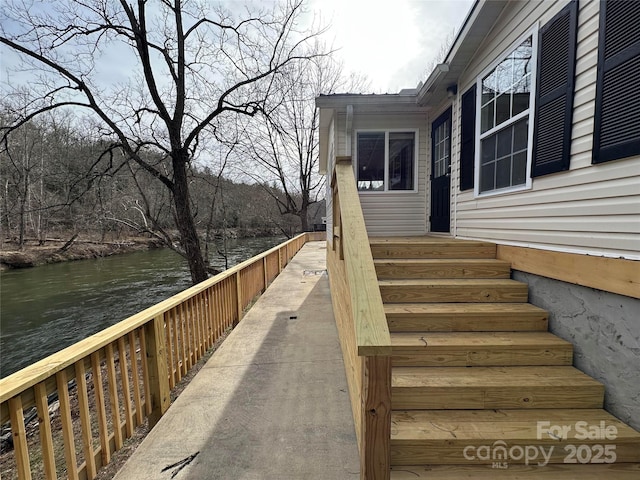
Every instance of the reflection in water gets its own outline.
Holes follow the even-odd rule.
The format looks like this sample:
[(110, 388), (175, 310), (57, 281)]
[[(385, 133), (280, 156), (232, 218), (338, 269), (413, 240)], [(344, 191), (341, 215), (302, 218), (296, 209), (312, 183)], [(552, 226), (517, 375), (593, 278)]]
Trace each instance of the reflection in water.
[[(131, 253), (104, 258), (47, 265), (28, 269), (4, 271), (0, 275), (0, 377), (6, 376), (169, 297), (190, 286), (190, 275), (185, 261), (173, 251), (164, 249)], [(228, 240), (229, 267), (285, 241), (281, 237)], [(224, 259), (216, 255), (211, 262), (214, 268), (224, 269)], [(214, 246), (210, 251), (217, 252)]]

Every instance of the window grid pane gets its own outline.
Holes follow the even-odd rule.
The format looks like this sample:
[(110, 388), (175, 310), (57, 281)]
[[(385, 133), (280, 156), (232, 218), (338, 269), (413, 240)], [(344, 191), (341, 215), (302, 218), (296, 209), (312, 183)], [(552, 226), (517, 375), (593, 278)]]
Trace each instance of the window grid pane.
[(375, 191), (384, 190), (385, 145), (385, 136), (384, 132), (358, 133), (357, 145), (358, 151), (358, 189)]
[[(531, 85), (532, 79), (533, 37), (531, 36), (522, 42), (489, 73), (482, 80), (482, 92), (480, 118), (480, 178), (479, 187), (480, 193), (526, 183), (526, 173), (528, 134), (528, 116), (513, 123), (513, 117), (527, 111), (530, 107)], [(502, 127), (488, 136), (485, 132)]]
[(528, 134), (528, 119), (525, 118), (481, 140), (480, 193), (484, 192), (524, 184), (526, 180), (526, 173)]
[(391, 132), (389, 135), (389, 181), (388, 190), (413, 190), (413, 176), (415, 160), (415, 134), (412, 132)]
[(357, 132), (357, 181), (358, 191), (411, 190), (415, 189), (415, 132)]

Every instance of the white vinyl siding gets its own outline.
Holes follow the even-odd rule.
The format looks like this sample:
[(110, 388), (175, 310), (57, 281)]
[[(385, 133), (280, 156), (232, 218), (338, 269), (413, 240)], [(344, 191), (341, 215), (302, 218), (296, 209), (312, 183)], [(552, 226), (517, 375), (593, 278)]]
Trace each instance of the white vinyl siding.
[[(410, 191), (361, 192), (359, 196), (362, 207), (368, 234), (372, 236), (397, 235), (424, 235), (427, 230), (426, 221), (427, 213), (427, 155), (428, 147), (427, 116), (422, 114), (358, 114), (356, 109), (353, 119), (352, 152), (356, 151), (356, 132), (360, 130), (399, 131), (416, 131), (418, 143), (418, 170), (416, 182), (417, 190)], [(337, 155), (344, 155), (346, 151), (345, 137), (346, 137), (344, 116), (339, 116), (337, 124), (337, 144), (339, 148)], [(354, 167), (356, 162), (354, 157)]]
[[(640, 156), (597, 165), (591, 165), (593, 139), (599, 15), (599, 2), (595, 1), (579, 1), (577, 57), (570, 167), (569, 171), (534, 178), (530, 190), (474, 199), (473, 191), (459, 192), (459, 137), (454, 124), (452, 184), (457, 200), (452, 213), (455, 235), (464, 238), (483, 239), (500, 243), (571, 252), (640, 259)], [(459, 81), (459, 92), (465, 92), (483, 71), (505, 52), (505, 47), (512, 44), (536, 24), (542, 26), (565, 6), (567, 2), (511, 2)], [(459, 96), (454, 105), (453, 122), (459, 124)]]

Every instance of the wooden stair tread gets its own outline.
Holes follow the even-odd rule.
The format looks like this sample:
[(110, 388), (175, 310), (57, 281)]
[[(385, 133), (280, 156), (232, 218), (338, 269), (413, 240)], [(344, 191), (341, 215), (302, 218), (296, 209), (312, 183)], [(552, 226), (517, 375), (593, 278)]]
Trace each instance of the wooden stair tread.
[(392, 372), (392, 388), (437, 387), (460, 387), (465, 388), (502, 386), (506, 387), (521, 386), (535, 386), (540, 387), (563, 386), (567, 388), (583, 386), (595, 386), (602, 387), (602, 384), (574, 367), (566, 366), (516, 366), (512, 367), (395, 367)]
[(415, 265), (455, 265), (459, 264), (478, 265), (494, 265), (511, 266), (510, 262), (502, 260), (482, 258), (474, 259), (455, 259), (451, 258), (441, 259), (419, 258), (395, 258), (391, 259), (387, 258), (380, 258), (378, 259), (374, 259), (374, 265), (396, 265), (400, 266)]
[(527, 284), (519, 281), (508, 279), (383, 279), (378, 281), (379, 285), (382, 287), (395, 286), (402, 287), (423, 286), (427, 287), (450, 286), (466, 288), (477, 286), (515, 286), (528, 288)]
[(550, 464), (542, 468), (537, 465), (521, 465), (509, 464), (507, 469), (494, 468), (490, 465), (433, 465), (411, 466), (392, 466), (390, 480), (465, 480), (524, 480), (528, 479), (543, 480), (601, 480), (607, 478), (615, 480), (637, 480), (640, 476), (640, 463), (613, 463), (611, 464)]
[(453, 239), (438, 237), (371, 237), (369, 241), (372, 254), (374, 258), (495, 258), (496, 252), (496, 245), (489, 242)]
[(572, 348), (572, 344), (549, 332), (538, 332), (391, 332), (391, 347), (401, 347), (414, 349), (418, 351), (434, 348), (443, 349), (458, 349), (462, 347), (478, 348), (499, 346), (504, 348), (509, 347), (513, 349), (530, 346), (543, 346)]
[(383, 305), (386, 315), (449, 315), (490, 316), (501, 315), (505, 316), (531, 314), (547, 317), (548, 313), (543, 309), (528, 303), (513, 303), (509, 304), (497, 303), (467, 303), (463, 304), (441, 303), (395, 303)]
[(391, 337), (393, 366), (447, 367), (482, 366), (549, 365), (572, 365), (573, 355), (573, 345), (548, 332), (392, 332)]
[(439, 331), (443, 332), (458, 331), (547, 331), (548, 319), (548, 314), (545, 310), (527, 303), (386, 303), (384, 308), (391, 331)]
[(431, 244), (454, 245), (486, 245), (490, 246), (496, 244), (481, 241), (460, 239), (451, 237), (417, 235), (419, 236), (373, 236), (369, 237), (370, 244), (402, 245), (411, 244)]
[[(565, 448), (569, 445), (580, 446), (613, 445), (617, 462), (640, 463), (640, 434), (602, 409), (556, 409), (548, 410), (532, 409), (528, 410), (412, 410), (392, 412), (391, 445), (391, 465), (458, 465), (464, 463), (470, 465), (491, 464), (496, 461), (490, 456), (466, 458), (464, 452), (470, 448), (477, 453), (481, 447), (489, 451), (497, 447), (513, 448), (518, 447), (522, 449), (545, 447), (551, 464), (565, 464), (568, 452)], [(564, 436), (549, 434), (549, 426), (568, 426)], [(613, 435), (607, 438), (604, 430), (598, 430), (598, 434), (591, 437), (583, 436), (584, 431), (602, 428), (609, 430)], [(509, 458), (508, 464), (525, 464), (524, 458)]]
[(392, 409), (514, 409), (601, 408), (604, 400), (604, 386), (600, 383), (571, 366), (539, 366), (477, 367), (394, 367), (392, 371)]
[[(547, 422), (551, 425), (568, 425), (572, 428), (567, 431), (566, 440), (575, 442), (577, 430), (573, 427), (579, 422), (584, 422), (587, 427), (599, 427), (603, 421), (605, 428), (609, 426), (616, 427), (616, 441), (637, 442), (640, 447), (640, 433), (635, 430), (603, 409), (540, 409), (510, 410), (503, 410), (404, 410), (392, 411), (392, 427), (391, 436), (392, 442), (407, 442), (423, 440), (446, 440), (460, 442), (478, 440), (491, 442), (495, 440), (514, 441), (526, 440), (559, 441), (559, 439), (545, 433), (539, 435), (538, 422)], [(580, 438), (579, 442), (602, 443), (602, 439), (587, 440)]]
[(481, 302), (496, 303), (522, 303), (528, 300), (528, 284), (508, 279), (464, 279), (405, 279), (379, 280), (380, 291), (383, 302), (390, 303), (424, 302), (453, 303)]
[(492, 259), (377, 259), (373, 261), (379, 279), (389, 278), (510, 278), (511, 267), (509, 262)]

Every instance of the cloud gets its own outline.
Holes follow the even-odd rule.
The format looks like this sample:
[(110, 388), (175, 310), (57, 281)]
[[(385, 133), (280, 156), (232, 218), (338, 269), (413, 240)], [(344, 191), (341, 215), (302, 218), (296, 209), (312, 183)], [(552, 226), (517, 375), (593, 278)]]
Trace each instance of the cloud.
[(403, 88), (411, 88), (426, 77), (425, 71), (428, 64), (434, 57), (453, 30), (460, 27), (474, 0), (368, 0), (316, 0), (312, 7), (330, 19), (332, 25), (331, 34), (335, 35), (335, 45), (342, 48), (337, 54), (345, 61), (346, 69), (368, 75), (376, 92), (396, 92)]

